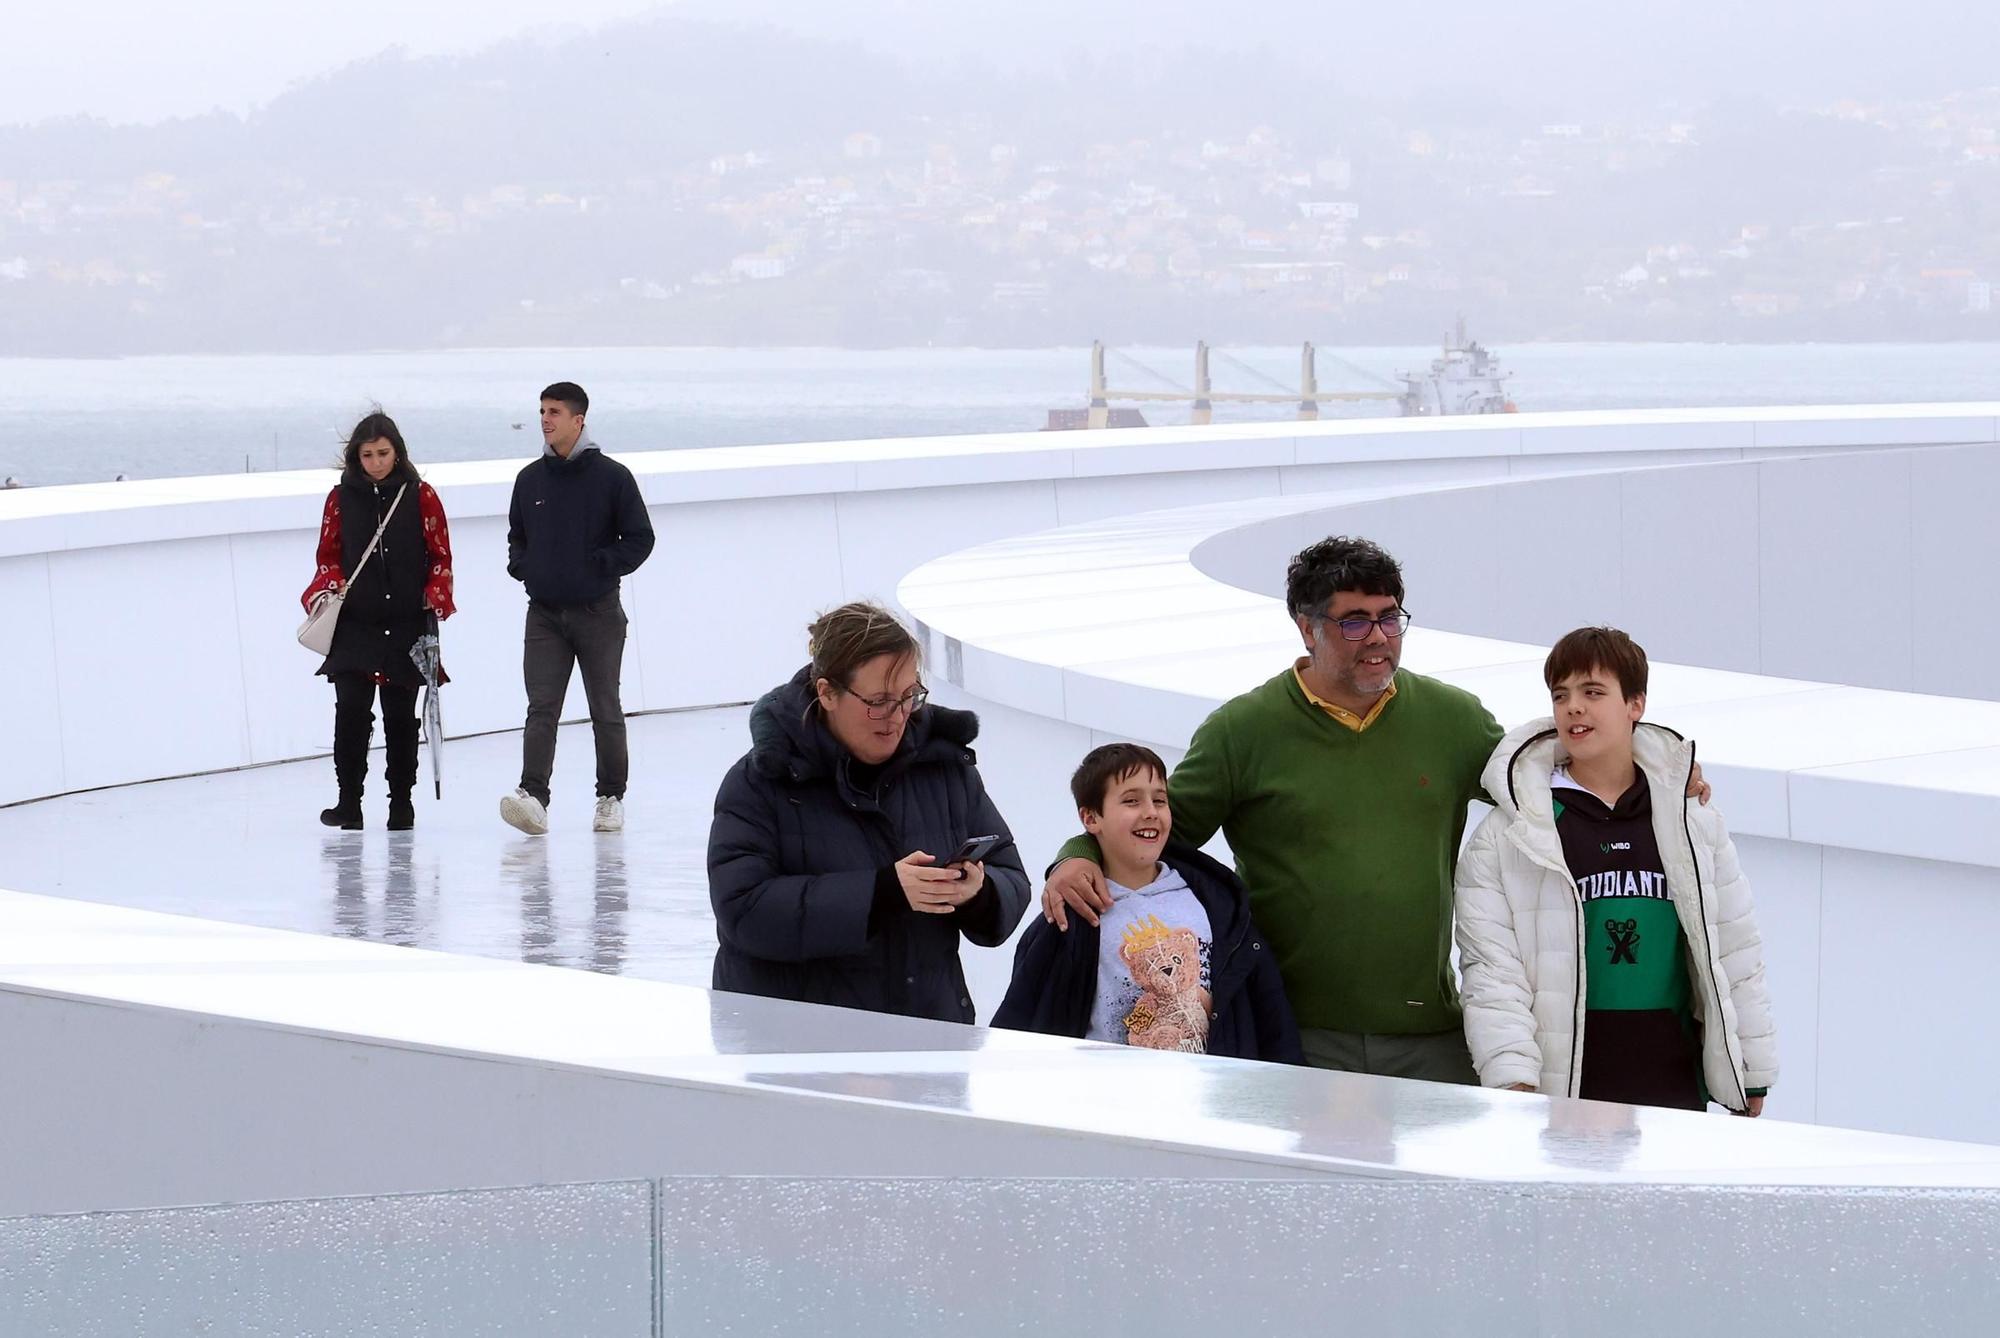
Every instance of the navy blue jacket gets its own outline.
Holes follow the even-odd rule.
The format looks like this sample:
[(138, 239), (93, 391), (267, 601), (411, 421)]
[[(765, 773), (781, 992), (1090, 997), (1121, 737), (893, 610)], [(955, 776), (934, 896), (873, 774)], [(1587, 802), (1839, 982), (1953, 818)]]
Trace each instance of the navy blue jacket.
[[(752, 750), (726, 774), (717, 795), (708, 851), (710, 890), (719, 943), (712, 976), (715, 989), (959, 1022), (975, 1020), (958, 953), (961, 937), (981, 946), (1000, 946), (1015, 928), (1029, 900), (1029, 882), (1008, 828), (985, 791), (970, 748), (978, 723), (971, 713), (929, 705), (912, 715), (897, 753), (881, 768), (872, 791), (854, 784), (851, 757), (820, 722), (808, 668), (760, 700), (751, 712)], [(984, 862), (986, 884), (977, 897), (948, 915), (918, 914), (905, 901), (888, 867), (917, 849), (942, 859), (969, 837), (989, 834), (1004, 838)]]
[(653, 528), (635, 479), (625, 466), (606, 456), (587, 438), (580, 441), (566, 460), (550, 451), (521, 469), (514, 484), (509, 514), (507, 574), (523, 582), (531, 599), (550, 605), (571, 606), (593, 602), (617, 589), (621, 577), (635, 571), (649, 556), (656, 542)]
[[(1299, 1064), (1304, 1062), (1298, 1030), (1273, 953), (1251, 920), (1246, 891), (1234, 872), (1198, 850), (1170, 842), (1162, 860), (1181, 875), (1208, 915), (1211, 930), (1210, 987), (1213, 1009), (1206, 1051), (1213, 1055)], [(1067, 932), (1039, 918), (1019, 940), (1011, 983), (992, 1026), (1081, 1038), (1089, 1027), (1098, 981), (1100, 930), (1071, 911)]]

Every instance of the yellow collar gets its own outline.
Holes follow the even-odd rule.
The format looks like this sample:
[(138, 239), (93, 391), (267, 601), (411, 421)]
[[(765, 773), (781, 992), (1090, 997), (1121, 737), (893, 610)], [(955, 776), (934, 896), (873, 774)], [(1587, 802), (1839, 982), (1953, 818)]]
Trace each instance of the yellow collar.
[(1376, 721), (1388, 703), (1396, 695), (1396, 685), (1393, 678), (1364, 717), (1319, 697), (1305, 684), (1300, 670), (1310, 661), (1302, 656), (1293, 666), (1294, 679), (1307, 700), (1341, 724), (1356, 732), (1364, 731)]

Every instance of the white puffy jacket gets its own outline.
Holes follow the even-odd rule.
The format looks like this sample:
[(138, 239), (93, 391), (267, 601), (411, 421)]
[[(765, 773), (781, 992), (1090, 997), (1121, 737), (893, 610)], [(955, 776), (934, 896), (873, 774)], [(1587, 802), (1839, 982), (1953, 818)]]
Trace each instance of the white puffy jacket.
[[(1551, 775), (1560, 755), (1553, 721), (1545, 718), (1514, 730), (1499, 744), (1484, 773), (1485, 788), (1496, 804), (1459, 857), (1455, 882), (1455, 926), (1460, 949), (1465, 1030), (1474, 1064), (1485, 1087), (1526, 1083), (1547, 1094), (1578, 1095), (1585, 1022), (1585, 992), (1580, 968), (1585, 930), (1582, 902), (1565, 861), (1552, 810)], [(1704, 1075), (1712, 1099), (1739, 1111), (1747, 1105), (1747, 1089), (1770, 1088), (1778, 1077), (1775, 1034), (1749, 887), (1719, 814), (1684, 795), (1694, 763), (1694, 746), (1669, 729), (1641, 722), (1634, 733), (1635, 758), (1651, 787), (1653, 824), (1674, 904), (1688, 943), (1693, 1008), (1702, 1025)]]

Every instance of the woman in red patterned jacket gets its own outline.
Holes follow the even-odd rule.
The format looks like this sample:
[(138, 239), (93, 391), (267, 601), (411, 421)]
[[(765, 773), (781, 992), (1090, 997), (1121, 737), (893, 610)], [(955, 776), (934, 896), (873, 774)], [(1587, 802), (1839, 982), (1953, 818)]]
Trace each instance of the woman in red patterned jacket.
[[(451, 551), (446, 517), (436, 492), (418, 477), (396, 424), (379, 410), (361, 420), (346, 443), (341, 479), (326, 498), (313, 579), (301, 598), (308, 611), (323, 592), (348, 590), (330, 651), (317, 672), (331, 680), (336, 692), (334, 756), (339, 802), (319, 815), (323, 824), (353, 831), (363, 827), (361, 803), (376, 695), (380, 696), (387, 755), (388, 829), (405, 831), (415, 825), (411, 796), (418, 769), (417, 693), (423, 682), (409, 649), (428, 628), (432, 614), (442, 620), (454, 613)], [(380, 527), (381, 539), (364, 565), (360, 560)]]

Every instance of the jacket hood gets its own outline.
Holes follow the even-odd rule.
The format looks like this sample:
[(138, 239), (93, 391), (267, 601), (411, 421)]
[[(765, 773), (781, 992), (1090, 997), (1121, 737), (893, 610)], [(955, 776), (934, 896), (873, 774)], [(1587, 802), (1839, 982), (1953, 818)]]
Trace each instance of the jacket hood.
[[(1514, 819), (1526, 818), (1552, 824), (1551, 776), (1556, 764), (1565, 759), (1553, 718), (1545, 717), (1528, 722), (1507, 733), (1490, 757), (1481, 778), (1487, 793), (1499, 809)], [(1669, 728), (1641, 720), (1634, 729), (1635, 762), (1655, 785), (1684, 773), (1692, 762), (1693, 744)]]
[[(840, 761), (847, 753), (820, 721), (809, 663), (785, 683), (766, 693), (752, 708), (749, 722), (752, 741), (750, 756), (753, 768), (768, 778), (801, 781), (837, 775)], [(971, 759), (969, 746), (978, 735), (978, 722), (975, 713), (929, 704), (910, 718), (891, 766), (915, 760)]]
[(599, 452), (599, 448), (585, 428), (567, 459), (560, 456), (548, 442), (544, 442), (543, 460), (557, 468), (573, 468), (583, 464), (587, 455)]

